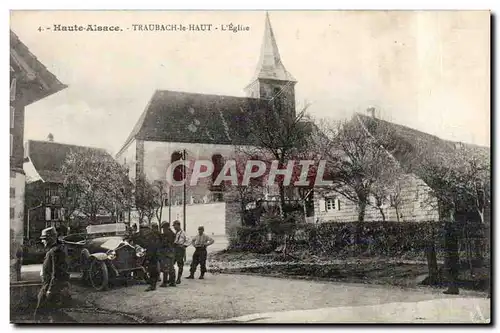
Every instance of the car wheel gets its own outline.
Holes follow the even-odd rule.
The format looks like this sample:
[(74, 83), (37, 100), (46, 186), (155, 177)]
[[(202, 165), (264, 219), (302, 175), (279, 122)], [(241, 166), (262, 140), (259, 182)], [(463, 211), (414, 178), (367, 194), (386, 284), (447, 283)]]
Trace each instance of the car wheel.
[(102, 291), (107, 289), (109, 284), (109, 275), (107, 266), (105, 262), (95, 259), (91, 261), (88, 273), (90, 282), (93, 288), (98, 291)]

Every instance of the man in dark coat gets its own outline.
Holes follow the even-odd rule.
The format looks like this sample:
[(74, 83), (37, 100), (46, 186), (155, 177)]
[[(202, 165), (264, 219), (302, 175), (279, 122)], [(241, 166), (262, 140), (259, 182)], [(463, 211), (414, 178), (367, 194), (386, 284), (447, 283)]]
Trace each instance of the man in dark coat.
[(157, 284), (159, 277), (159, 263), (158, 252), (161, 245), (161, 237), (158, 228), (158, 224), (153, 224), (151, 228), (144, 224), (140, 226), (139, 232), (137, 238), (137, 243), (146, 249), (145, 265), (147, 269), (148, 273), (148, 279), (149, 286), (145, 291), (151, 291), (156, 290)]
[(63, 245), (58, 241), (58, 237), (55, 227), (42, 229), (41, 239), (44, 246), (48, 250), (45, 257), (42, 267), (41, 275), (42, 279), (42, 286), (38, 295), (38, 301), (34, 316), (37, 321), (40, 317), (40, 315), (52, 321), (54, 320), (53, 315), (62, 306), (70, 300), (69, 287), (69, 277), (66, 252)]
[(176, 280), (174, 263), (175, 257), (174, 246), (175, 234), (170, 228), (170, 223), (165, 221), (161, 224), (162, 234), (162, 246), (160, 252), (160, 270), (163, 274), (163, 278), (162, 283), (159, 287), (165, 287), (169, 286), (176, 287)]

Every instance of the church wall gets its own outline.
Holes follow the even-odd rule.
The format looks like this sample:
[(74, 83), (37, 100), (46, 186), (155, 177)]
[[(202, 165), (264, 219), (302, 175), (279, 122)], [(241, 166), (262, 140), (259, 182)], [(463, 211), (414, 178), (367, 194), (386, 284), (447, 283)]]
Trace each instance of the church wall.
[[(171, 157), (174, 152), (186, 149), (186, 153), (187, 159), (191, 161), (200, 160), (211, 160), (214, 154), (220, 154), (225, 160), (234, 158), (235, 154), (235, 147), (231, 145), (201, 144), (168, 142), (146, 141), (144, 144), (144, 168), (146, 178), (150, 181), (159, 180), (166, 181), (166, 175), (167, 169), (171, 162)], [(225, 202), (217, 202), (210, 187), (212, 181), (210, 176), (199, 180), (195, 186), (192, 186), (188, 183), (186, 187), (186, 210), (187, 224), (200, 225), (204, 225), (207, 233), (218, 235), (226, 233)], [(178, 218), (182, 218), (183, 186), (172, 187), (172, 219)], [(164, 209), (164, 219), (168, 218), (168, 207)], [(224, 200), (223, 195), (219, 199)]]
[(235, 152), (235, 148), (231, 145), (201, 144), (169, 142), (145, 141), (144, 144), (144, 169), (148, 180), (166, 180), (166, 172), (171, 160), (171, 156), (174, 152), (186, 149), (186, 155), (188, 160), (211, 160), (212, 155), (216, 154), (220, 154), (226, 159), (234, 157)]
[(133, 140), (127, 148), (118, 154), (117, 153), (116, 159), (121, 165), (127, 167), (129, 171), (128, 174), (130, 180), (135, 180), (136, 176), (136, 140)]

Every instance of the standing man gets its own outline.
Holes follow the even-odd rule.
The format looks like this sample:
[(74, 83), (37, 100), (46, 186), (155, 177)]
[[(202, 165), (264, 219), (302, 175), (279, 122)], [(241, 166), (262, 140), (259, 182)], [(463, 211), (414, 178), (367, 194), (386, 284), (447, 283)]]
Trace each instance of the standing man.
[(139, 244), (146, 249), (145, 265), (146, 265), (148, 273), (148, 277), (147, 282), (149, 283), (149, 287), (145, 291), (151, 291), (156, 290), (158, 280), (159, 276), (159, 268), (158, 251), (161, 245), (161, 240), (157, 224), (153, 224), (150, 229), (147, 224), (143, 224), (140, 228), (139, 233)]
[(70, 300), (69, 287), (69, 276), (65, 250), (63, 245), (58, 240), (58, 236), (55, 228), (51, 227), (43, 230), (40, 238), (45, 248), (48, 249), (42, 267), (41, 275), (42, 281), (42, 286), (38, 296), (38, 301), (34, 316), (36, 322), (41, 314), (48, 317), (49, 321), (53, 322), (53, 313), (57, 311), (64, 303)]
[(204, 275), (206, 271), (207, 247), (213, 244), (214, 240), (210, 237), (204, 233), (204, 227), (200, 226), (198, 229), (198, 235), (193, 238), (193, 245), (195, 248), (195, 252), (194, 252), (190, 269), (190, 274), (186, 279), (194, 279), (194, 275), (196, 271), (198, 264), (200, 265), (200, 269), (201, 273), (199, 279), (204, 279)]
[(176, 284), (180, 284), (183, 271), (184, 262), (186, 251), (186, 247), (189, 246), (189, 241), (184, 232), (181, 228), (179, 219), (173, 222), (175, 233), (174, 249), (175, 253), (175, 263), (177, 264), (178, 270)]
[(175, 278), (175, 269), (174, 264), (175, 256), (174, 243), (176, 235), (170, 228), (170, 223), (165, 221), (164, 220), (161, 226), (162, 230), (161, 238), (162, 236), (162, 245), (160, 253), (160, 270), (163, 274), (163, 278), (162, 283), (159, 287), (165, 287), (169, 286), (176, 287)]

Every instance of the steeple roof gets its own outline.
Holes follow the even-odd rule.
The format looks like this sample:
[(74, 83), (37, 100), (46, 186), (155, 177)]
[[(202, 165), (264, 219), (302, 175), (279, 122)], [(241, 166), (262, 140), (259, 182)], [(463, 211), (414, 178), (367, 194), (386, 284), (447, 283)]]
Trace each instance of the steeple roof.
[(282, 62), (272, 27), (270, 22), (269, 13), (266, 12), (265, 26), (263, 43), (262, 44), (260, 57), (256, 72), (252, 81), (259, 79), (270, 79), (296, 82), (295, 78), (287, 71)]

